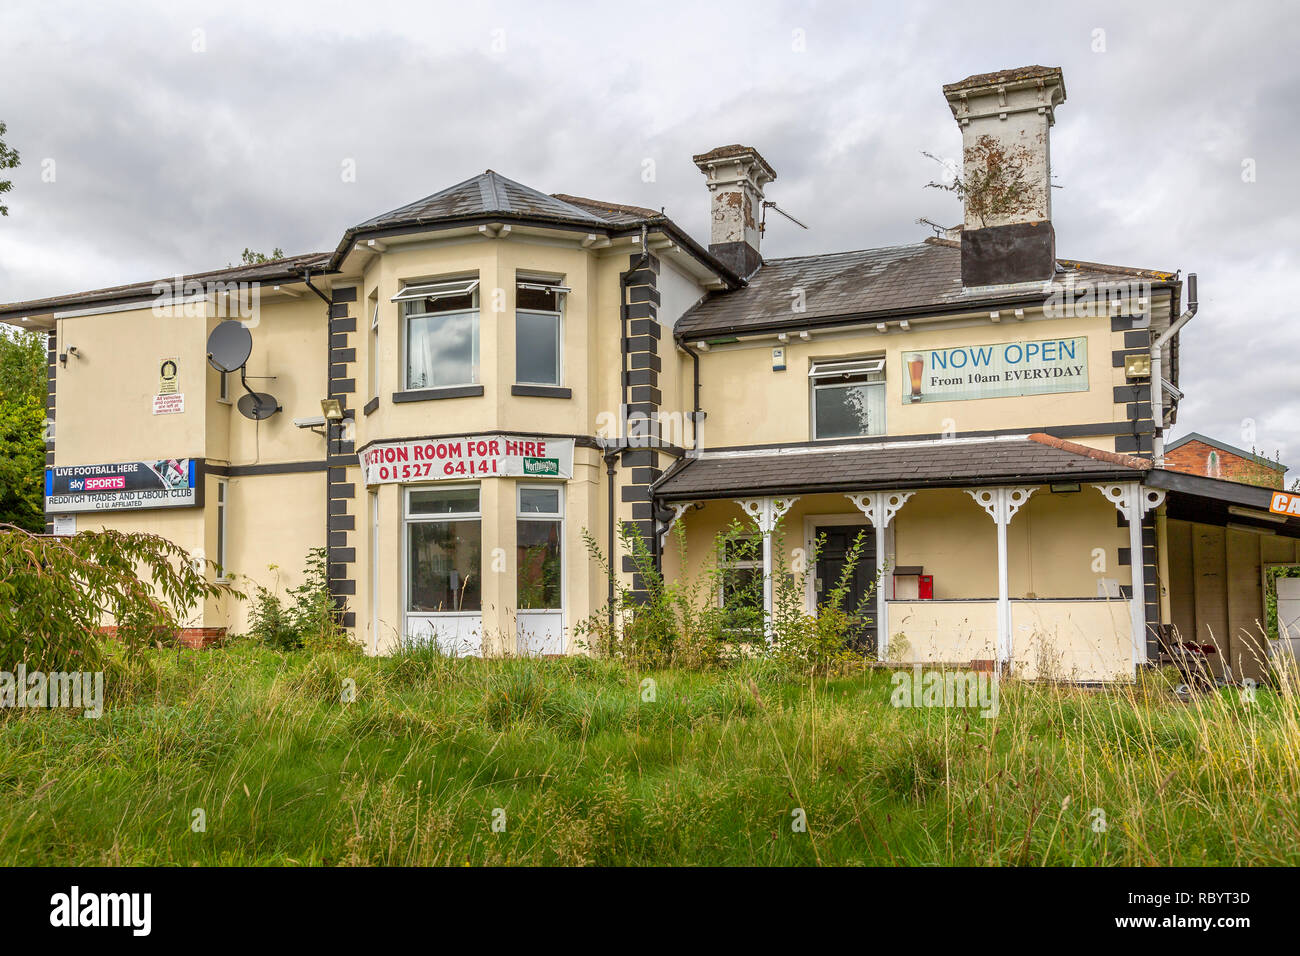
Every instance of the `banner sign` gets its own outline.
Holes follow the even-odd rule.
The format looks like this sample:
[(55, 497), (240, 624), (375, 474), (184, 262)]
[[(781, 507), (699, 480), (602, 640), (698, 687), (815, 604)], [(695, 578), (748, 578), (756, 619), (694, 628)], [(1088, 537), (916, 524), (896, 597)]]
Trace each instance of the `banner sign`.
[(47, 468), (45, 474), (46, 514), (193, 506), (199, 503), (197, 491), (197, 459), (165, 459), (127, 463), (66, 466)]
[(984, 399), (1088, 390), (1087, 337), (1076, 337), (957, 348), (903, 352), (903, 403)]
[(1300, 493), (1274, 492), (1271, 497), (1269, 510), (1274, 513), (1282, 515), (1295, 516), (1300, 516)]
[(532, 438), (513, 436), (467, 436), (453, 438), (385, 443), (372, 446), (358, 454), (366, 484), (474, 479), (488, 477), (542, 477), (567, 479), (573, 476), (574, 439)]

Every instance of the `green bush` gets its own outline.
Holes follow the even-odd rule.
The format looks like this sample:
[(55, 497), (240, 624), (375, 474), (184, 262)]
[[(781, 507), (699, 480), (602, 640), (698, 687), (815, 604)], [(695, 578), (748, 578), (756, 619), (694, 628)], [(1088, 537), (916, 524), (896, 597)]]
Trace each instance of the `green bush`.
[(175, 643), (188, 614), (206, 600), (226, 595), (243, 596), (227, 583), (207, 580), (210, 571), (215, 578), (215, 564), (194, 559), (186, 550), (157, 535), (111, 531), (89, 532), (59, 537), (36, 535), (11, 525), (0, 525), (0, 669), (11, 670), (21, 663), (32, 671), (102, 670), (101, 626), (114, 624), (128, 657), (143, 647)]
[[(355, 648), (340, 621), (339, 612), (329, 588), (327, 572), (327, 548), (319, 547), (308, 550), (303, 584), (287, 589), (288, 605), (275, 590), (258, 585), (250, 611), (250, 632), (255, 639), (270, 647), (281, 650), (304, 648), (315, 651), (345, 651)], [(269, 568), (276, 573), (276, 589), (278, 589), (278, 568), (273, 565)]]

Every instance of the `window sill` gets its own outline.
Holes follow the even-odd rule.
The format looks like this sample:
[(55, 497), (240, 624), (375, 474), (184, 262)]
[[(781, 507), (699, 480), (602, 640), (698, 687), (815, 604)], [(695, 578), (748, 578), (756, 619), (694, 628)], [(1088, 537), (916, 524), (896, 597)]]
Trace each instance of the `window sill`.
[(403, 403), (467, 397), (478, 397), (484, 395), (484, 387), (480, 385), (465, 385), (412, 390), (392, 393), (392, 399), (393, 403)]
[(379, 403), (379, 399), (377, 395), (368, 401), (363, 408), (363, 414), (368, 416), (378, 409)]
[(540, 385), (517, 384), (512, 386), (510, 393), (514, 396), (537, 397), (567, 399), (572, 398), (572, 389), (567, 387)]

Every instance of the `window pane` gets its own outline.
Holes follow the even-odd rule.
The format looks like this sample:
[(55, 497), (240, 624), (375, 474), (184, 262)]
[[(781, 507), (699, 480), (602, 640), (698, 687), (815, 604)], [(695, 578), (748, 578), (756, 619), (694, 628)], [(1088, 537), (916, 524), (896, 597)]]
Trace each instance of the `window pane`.
[(475, 488), (460, 488), (445, 490), (414, 490), (410, 491), (409, 513), (413, 515), (424, 515), (477, 513), (479, 508), (479, 490)]
[(463, 519), (454, 521), (414, 522), (409, 524), (409, 611), (416, 612), (481, 611), (480, 565), (481, 561), (481, 529), (479, 519)]
[(884, 386), (880, 384), (853, 384), (840, 386), (824, 386), (814, 389), (816, 438), (831, 438), (884, 434), (884, 411), (885, 399)]
[(763, 575), (761, 567), (729, 567), (722, 571), (722, 604), (724, 612), (724, 625), (730, 629), (745, 631), (761, 631), (763, 622)]
[(556, 488), (520, 488), (519, 493), (519, 512), (526, 514), (559, 514), (560, 506), (560, 490)]
[(538, 310), (545, 311), (559, 311), (560, 295), (553, 291), (522, 288), (516, 288), (516, 309)]
[(516, 381), (523, 383), (559, 385), (559, 321), (558, 316), (517, 311), (516, 349), (517, 365)]
[(425, 388), (476, 383), (478, 351), (478, 313), (472, 311), (429, 315), (409, 315), (407, 321), (407, 388)]
[(369, 388), (370, 397), (377, 397), (379, 393), (379, 332), (378, 328), (379, 308), (377, 300), (374, 305), (368, 348), (368, 366)]
[(517, 598), (519, 610), (562, 608), (561, 587), (561, 521), (522, 520), (517, 523)]

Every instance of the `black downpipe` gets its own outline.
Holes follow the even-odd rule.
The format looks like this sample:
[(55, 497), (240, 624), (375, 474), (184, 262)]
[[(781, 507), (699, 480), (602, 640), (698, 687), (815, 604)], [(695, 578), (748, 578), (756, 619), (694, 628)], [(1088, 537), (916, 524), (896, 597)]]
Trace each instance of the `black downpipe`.
[[(327, 441), (326, 450), (326, 468), (325, 505), (326, 581), (327, 587), (332, 587), (332, 567), (329, 551), (330, 532), (329, 528), (330, 514), (329, 459), (333, 445), (334, 426), (327, 420), (325, 424)], [(326, 338), (327, 353), (326, 357), (327, 387), (328, 392), (329, 373), (331, 353), (330, 345), (331, 341), (330, 324), (332, 309), (332, 300), (311, 283), (310, 270), (303, 270), (303, 280), (308, 288), (326, 303), (327, 309)]]

